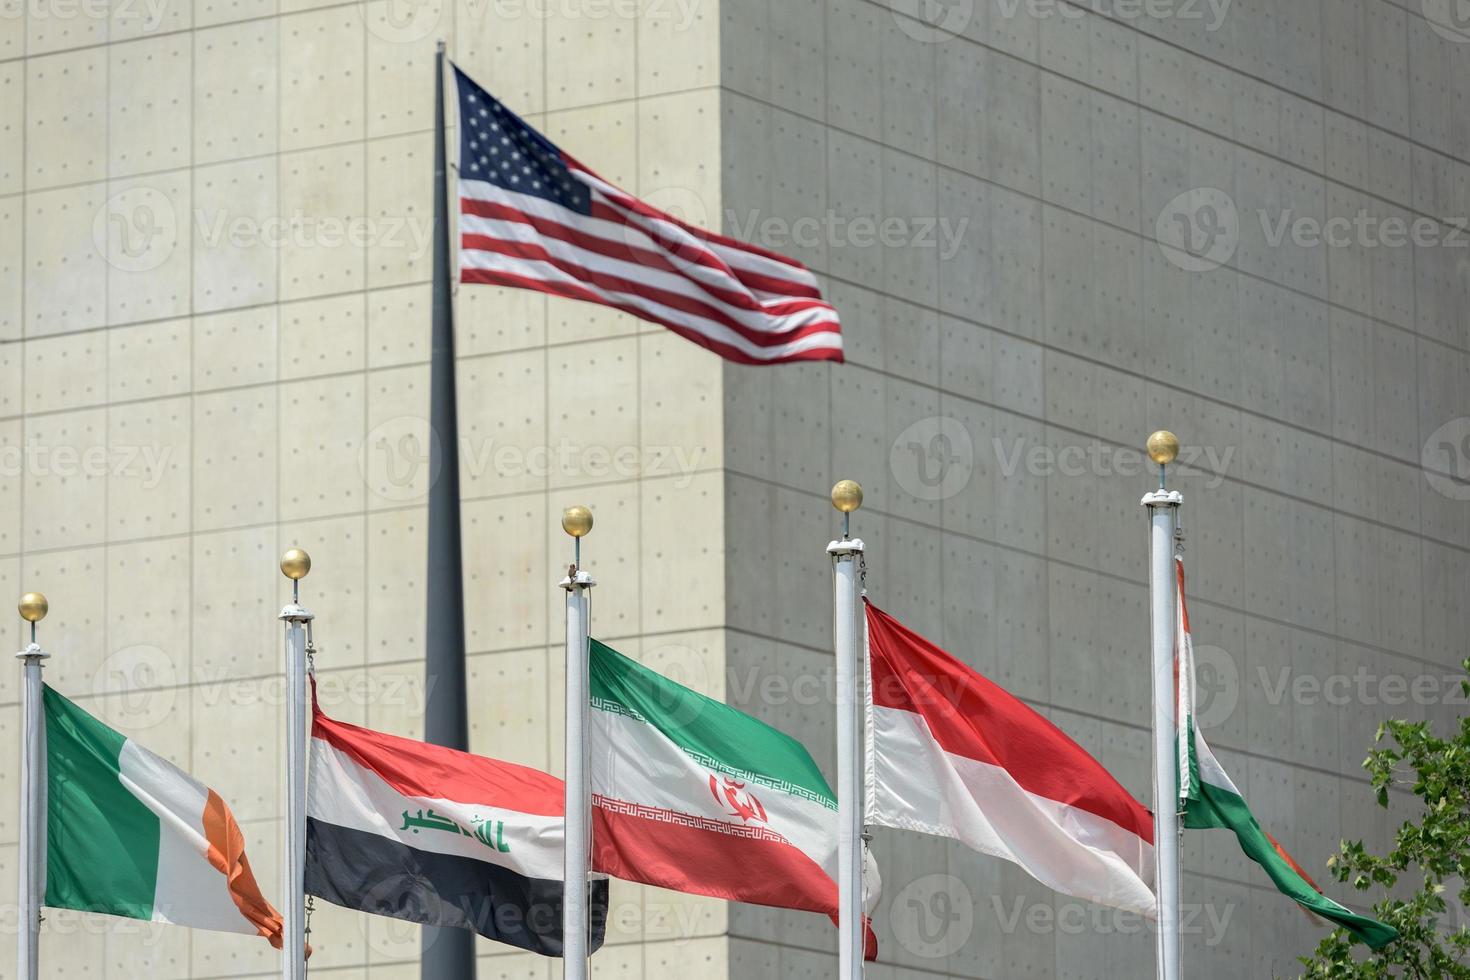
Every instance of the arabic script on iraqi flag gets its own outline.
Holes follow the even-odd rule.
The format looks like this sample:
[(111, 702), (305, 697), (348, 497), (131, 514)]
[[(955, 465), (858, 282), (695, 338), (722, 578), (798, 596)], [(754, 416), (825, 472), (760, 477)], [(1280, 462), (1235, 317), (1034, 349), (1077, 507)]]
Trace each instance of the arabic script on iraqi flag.
[(844, 360), (838, 313), (822, 299), (815, 277), (803, 265), (776, 253), (692, 226), (614, 187), (554, 145), (455, 67), (460, 117), (460, 281), (526, 288), (612, 307), (665, 327), (729, 360), (750, 365), (808, 360)]

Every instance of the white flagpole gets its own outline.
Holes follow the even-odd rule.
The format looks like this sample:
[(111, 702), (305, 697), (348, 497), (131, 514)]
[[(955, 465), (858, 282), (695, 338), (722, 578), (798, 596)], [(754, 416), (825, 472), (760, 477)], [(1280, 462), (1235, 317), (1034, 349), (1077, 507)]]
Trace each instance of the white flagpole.
[(39, 980), (39, 936), (40, 932), (45, 823), (45, 762), (43, 756), (44, 711), (42, 685), (42, 662), (50, 656), (37, 644), (37, 623), (48, 613), (49, 605), (44, 595), (32, 592), (22, 596), (17, 608), (23, 619), (30, 623), (31, 636), (28, 646), (16, 655), (23, 665), (23, 725), (18, 884), (20, 926), (18, 940), (18, 977), (22, 980)]
[(281, 571), (292, 581), (293, 599), (277, 617), (285, 623), (285, 639), (287, 691), (287, 821), (285, 839), (283, 969), (283, 980), (306, 980), (305, 934), (305, 876), (308, 709), (307, 672), (307, 639), (313, 614), (299, 604), (299, 582), (311, 569), (311, 559), (304, 550), (293, 548), (284, 553), (280, 563)]
[(588, 507), (575, 506), (565, 509), (561, 526), (575, 540), (574, 561), (560, 585), (566, 592), (565, 821), (563, 925), (563, 963), (565, 980), (586, 980), (588, 973), (589, 939), (589, 886), (591, 822), (587, 732), (589, 725), (590, 703), (588, 667), (590, 600), (588, 591), (595, 583), (591, 575), (580, 568), (580, 541), (592, 529), (593, 517)]
[(1159, 489), (1144, 496), (1141, 502), (1150, 514), (1150, 580), (1152, 659), (1153, 733), (1153, 807), (1155, 826), (1155, 885), (1158, 914), (1156, 947), (1158, 980), (1179, 980), (1181, 969), (1179, 929), (1180, 903), (1180, 824), (1178, 812), (1178, 769), (1176, 755), (1176, 695), (1174, 673), (1176, 609), (1176, 580), (1173, 555), (1176, 520), (1183, 495), (1165, 488), (1165, 467), (1177, 457), (1180, 442), (1174, 434), (1161, 429), (1150, 436), (1146, 444), (1150, 458), (1159, 465)]
[(831, 556), (834, 572), (834, 596), (833, 615), (837, 721), (839, 853), (838, 857), (839, 921), (839, 980), (856, 980), (862, 975), (865, 934), (863, 926), (863, 822), (861, 732), (863, 699), (860, 688), (863, 671), (860, 663), (858, 570), (865, 543), (849, 536), (850, 514), (862, 505), (862, 489), (855, 481), (843, 480), (834, 485), (831, 495), (833, 506), (843, 514), (843, 539), (829, 543), (827, 553)]

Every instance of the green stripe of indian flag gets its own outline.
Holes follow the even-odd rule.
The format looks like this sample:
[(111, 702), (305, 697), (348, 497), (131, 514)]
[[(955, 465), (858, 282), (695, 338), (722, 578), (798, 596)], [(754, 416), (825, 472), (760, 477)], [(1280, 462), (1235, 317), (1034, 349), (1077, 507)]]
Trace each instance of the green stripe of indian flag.
[(98, 720), (47, 686), (44, 690), (47, 784), (46, 905), (253, 935), (258, 933), (231, 898), (228, 879), (206, 859), (209, 845), (203, 824), (209, 789)]
[[(590, 658), (592, 789), (596, 796), (689, 815), (756, 833), (776, 832), (830, 874), (835, 874), (835, 837), (832, 830), (836, 801), (813, 760), (799, 742), (742, 712), (682, 687), (593, 639)], [(719, 777), (719, 792), (727, 775), (747, 785), (749, 797), (737, 792), (737, 800), (757, 799), (767, 818), (749, 823), (728, 811), (709, 783), (711, 775)], [(636, 765), (619, 764), (619, 758), (638, 760)]]
[(1246, 855), (1260, 865), (1280, 891), (1310, 911), (1346, 929), (1376, 950), (1399, 937), (1394, 927), (1357, 914), (1322, 894), (1301, 874), (1274, 840), (1261, 828), (1235, 784), (1217, 760), (1197, 726), (1194, 711), (1195, 663), (1184, 592), (1183, 562), (1177, 563), (1178, 595), (1176, 618), (1178, 661), (1178, 741), (1179, 800), (1184, 828), (1198, 829), (1220, 828), (1233, 831)]

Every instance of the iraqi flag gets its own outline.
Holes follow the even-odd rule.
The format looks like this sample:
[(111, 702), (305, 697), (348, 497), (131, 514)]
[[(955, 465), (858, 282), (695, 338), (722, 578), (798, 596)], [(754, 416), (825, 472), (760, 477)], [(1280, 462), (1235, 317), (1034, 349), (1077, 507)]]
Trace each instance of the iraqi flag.
[[(673, 682), (593, 639), (590, 643), (591, 743), (590, 765), (593, 799), (593, 867), (616, 877), (683, 892), (755, 904), (837, 915), (837, 801), (813, 759), (800, 742), (744, 713)], [(869, 928), (866, 935), (866, 958), (876, 958), (876, 939)], [(877, 899), (868, 871), (869, 899)]]
[[(427, 925), (470, 929), (487, 938), (551, 957), (563, 954), (564, 782), (544, 772), (334, 721), (314, 707), (308, 800), (306, 892), (341, 906)], [(607, 910), (608, 881), (598, 878), (591, 885), (591, 950), (602, 944)]]
[(869, 669), (866, 774), (867, 822), (954, 839), (977, 851), (1013, 862), (1055, 891), (1154, 918), (1157, 908), (1151, 888), (1154, 860), (1152, 816), (1101, 764), (1047, 720), (1001, 688), (872, 605), (865, 602)]
[(1177, 591), (1176, 645), (1177, 651), (1179, 801), (1183, 827), (1198, 829), (1218, 828), (1232, 831), (1246, 855), (1259, 864), (1279, 890), (1308, 911), (1342, 928), (1375, 950), (1399, 938), (1396, 928), (1354, 912), (1322, 894), (1316, 884), (1273, 836), (1260, 826), (1240, 792), (1213, 753), (1196, 725), (1194, 654), (1184, 590), (1183, 560), (1176, 559)]
[(279, 949), (282, 943), (282, 918), (261, 895), (244, 851), (243, 837), (227, 805), (216, 792), (95, 718), (48, 686), (43, 689), (46, 811), (44, 905), (262, 937)]

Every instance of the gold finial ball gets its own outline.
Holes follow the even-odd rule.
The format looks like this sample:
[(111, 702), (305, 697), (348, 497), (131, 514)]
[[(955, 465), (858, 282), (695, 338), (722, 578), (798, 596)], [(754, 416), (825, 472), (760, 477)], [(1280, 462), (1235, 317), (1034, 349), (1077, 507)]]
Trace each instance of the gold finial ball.
[(581, 505), (573, 505), (565, 509), (562, 516), (562, 527), (567, 534), (577, 538), (583, 537), (591, 531), (594, 522), (592, 513), (589, 508)]
[(46, 616), (49, 610), (49, 604), (47, 598), (40, 592), (28, 592), (21, 596), (17, 607), (21, 617), (26, 621), (32, 623), (38, 622)]
[(280, 563), (281, 570), (286, 577), (293, 580), (303, 579), (309, 573), (312, 563), (310, 556), (305, 550), (298, 548), (291, 548), (283, 554)]
[(1180, 445), (1178, 438), (1171, 432), (1167, 430), (1158, 430), (1150, 435), (1146, 444), (1146, 449), (1149, 456), (1156, 464), (1165, 465), (1174, 461), (1178, 456)]
[(831, 493), (831, 500), (834, 508), (843, 513), (848, 514), (860, 508), (864, 497), (862, 487), (856, 481), (845, 479), (837, 482), (833, 487)]

